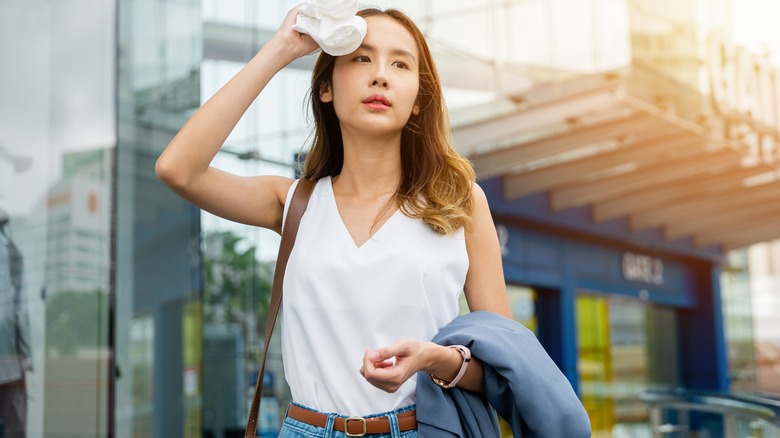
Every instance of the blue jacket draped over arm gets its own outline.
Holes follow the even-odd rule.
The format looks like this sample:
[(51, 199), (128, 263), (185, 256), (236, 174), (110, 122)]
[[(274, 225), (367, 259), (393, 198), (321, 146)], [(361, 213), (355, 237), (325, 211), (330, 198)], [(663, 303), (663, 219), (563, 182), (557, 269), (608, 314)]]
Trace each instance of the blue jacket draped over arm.
[(432, 341), (441, 345), (465, 345), (484, 365), (484, 395), (455, 388), (446, 390), (434, 384), (427, 373), (419, 373), (417, 381), (417, 410), (418, 432), (421, 437), (500, 437), (496, 411), (511, 424), (515, 437), (563, 437), (568, 438), (591, 437), (591, 428), (587, 414), (569, 382), (538, 341), (533, 332), (517, 322), (491, 312), (479, 311), (458, 317), (440, 331)]

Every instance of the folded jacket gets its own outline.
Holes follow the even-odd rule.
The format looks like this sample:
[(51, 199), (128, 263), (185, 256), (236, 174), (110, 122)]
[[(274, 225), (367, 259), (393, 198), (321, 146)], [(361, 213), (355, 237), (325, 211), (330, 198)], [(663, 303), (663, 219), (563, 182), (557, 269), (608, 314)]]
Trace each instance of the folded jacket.
[(584, 438), (592, 436), (588, 415), (569, 382), (538, 341), (533, 332), (516, 322), (491, 312), (479, 311), (458, 317), (445, 327), (434, 337), (433, 342), (442, 345), (465, 345), (484, 365), (484, 394), (479, 394), (455, 388), (444, 389), (435, 384), (427, 373), (421, 372), (417, 380), (417, 409), (418, 431), (420, 437), (501, 437), (495, 411), (511, 424), (515, 437), (547, 437)]

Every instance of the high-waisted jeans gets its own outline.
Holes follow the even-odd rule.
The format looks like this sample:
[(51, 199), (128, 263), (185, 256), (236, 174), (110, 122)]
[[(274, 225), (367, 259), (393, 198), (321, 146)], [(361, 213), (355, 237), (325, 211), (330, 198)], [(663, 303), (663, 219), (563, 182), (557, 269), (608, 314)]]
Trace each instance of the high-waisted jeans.
[[(346, 438), (346, 433), (333, 430), (334, 421), (340, 415), (323, 413), (328, 416), (328, 421), (326, 427), (320, 427), (312, 425), (287, 417), (285, 417), (281, 430), (277, 438), (307, 438), (311, 437), (322, 438)], [(390, 422), (391, 432), (387, 434), (376, 434), (366, 435), (366, 437), (373, 438), (417, 438), (418, 435), (416, 430), (410, 430), (401, 432), (398, 425), (397, 414), (410, 411), (415, 409), (415, 405), (410, 405), (390, 412), (375, 414), (364, 417), (367, 418), (387, 416)], [(305, 406), (297, 405), (310, 410), (314, 410)]]

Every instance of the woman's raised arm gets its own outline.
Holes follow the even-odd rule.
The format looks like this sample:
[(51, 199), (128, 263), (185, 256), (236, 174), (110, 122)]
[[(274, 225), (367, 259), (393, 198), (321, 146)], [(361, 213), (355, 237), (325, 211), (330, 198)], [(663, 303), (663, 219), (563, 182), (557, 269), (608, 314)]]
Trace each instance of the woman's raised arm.
[(230, 133), (251, 104), (258, 96), (275, 74), (291, 62), (314, 51), (318, 46), (309, 36), (300, 34), (291, 28), (297, 18), (297, 9), (293, 9), (288, 14), (276, 35), (248, 62), (246, 66), (201, 107), (177, 134), (158, 159), (155, 170), (159, 178), (177, 193), (203, 209), (227, 219), (280, 231), (284, 199), (292, 182), (289, 178), (270, 176), (242, 177), (213, 168), (210, 164)]

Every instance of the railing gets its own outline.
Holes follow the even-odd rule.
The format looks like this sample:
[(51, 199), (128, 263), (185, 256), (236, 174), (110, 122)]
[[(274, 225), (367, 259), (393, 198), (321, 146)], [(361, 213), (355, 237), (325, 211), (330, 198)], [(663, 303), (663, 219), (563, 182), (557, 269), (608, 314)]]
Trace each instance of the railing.
[[(780, 438), (780, 400), (773, 398), (742, 394), (676, 390), (674, 391), (649, 391), (642, 394), (640, 398), (650, 406), (650, 419), (653, 438), (714, 437), (720, 436), (730, 438)], [(720, 420), (714, 423), (703, 420), (706, 416)]]

